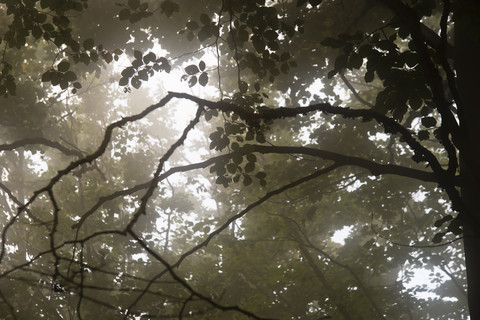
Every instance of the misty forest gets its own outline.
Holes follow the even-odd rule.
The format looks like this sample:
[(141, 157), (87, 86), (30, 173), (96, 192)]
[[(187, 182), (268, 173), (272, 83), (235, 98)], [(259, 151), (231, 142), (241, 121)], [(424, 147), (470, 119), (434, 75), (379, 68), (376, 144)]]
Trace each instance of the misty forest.
[(0, 319), (296, 319), (309, 320), (332, 319), (480, 319), (480, 93), (480, 3), (472, 0), (0, 0)]

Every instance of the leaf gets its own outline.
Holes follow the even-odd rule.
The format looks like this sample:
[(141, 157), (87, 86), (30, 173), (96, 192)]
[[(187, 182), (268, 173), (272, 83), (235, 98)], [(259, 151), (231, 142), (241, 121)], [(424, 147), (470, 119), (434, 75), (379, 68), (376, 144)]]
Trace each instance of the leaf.
[(85, 50), (89, 50), (93, 49), (94, 45), (94, 40), (92, 38), (88, 38), (90, 39), (86, 39), (83, 43), (83, 46)]
[(128, 67), (122, 71), (121, 74), (124, 77), (130, 78), (131, 77), (135, 74), (135, 69), (132, 67)]
[(244, 29), (239, 29), (237, 33), (237, 37), (240, 42), (247, 42), (249, 38), (249, 33)]
[(132, 67), (136, 69), (137, 69), (143, 65), (143, 61), (141, 60), (134, 60), (132, 63)]
[(249, 153), (246, 155), (247, 161), (252, 162), (253, 162), (253, 163), (257, 161), (257, 159), (255, 155), (256, 154), (250, 153)]
[(128, 20), (129, 20), (129, 22), (133, 24), (141, 20), (144, 15), (142, 14), (144, 13), (133, 12), (135, 13), (131, 13), (131, 14)]
[(146, 81), (147, 81), (149, 77), (148, 78), (148, 74), (147, 70), (143, 69), (138, 72), (138, 76), (141, 80)]
[(242, 177), (244, 177), (243, 181), (243, 185), (246, 186), (250, 185), (253, 181), (251, 177), (249, 175), (245, 175)]
[(208, 122), (209, 121), (215, 116), (218, 116), (218, 111), (213, 109), (210, 109), (205, 112), (205, 118)]
[(309, 0), (309, 3), (313, 6), (311, 7), (315, 7), (321, 4), (323, 0)]
[[(98, 56), (97, 52), (93, 51), (90, 52), (90, 57), (91, 61), (96, 62), (98, 60)], [(104, 57), (104, 60), (108, 60), (105, 57), (106, 56), (109, 54), (105, 54)], [(110, 56), (111, 58), (111, 55)], [(111, 62), (111, 59), (110, 60)]]
[(194, 75), (200, 72), (200, 71), (196, 65), (193, 64), (188, 66), (184, 68), (185, 72), (189, 75)]
[(437, 120), (433, 117), (424, 117), (421, 119), (422, 125), (423, 125), (428, 128), (433, 127), (435, 127), (437, 123)]
[(297, 2), (296, 6), (298, 7), (302, 6), (307, 3), (307, 0), (297, 0)]
[(199, 79), (198, 80), (200, 85), (205, 87), (207, 85), (208, 81), (208, 74), (205, 72), (203, 72), (199, 77)]
[(254, 171), (255, 167), (255, 163), (253, 162), (248, 162), (245, 166), (245, 172), (248, 173)]
[(459, 235), (463, 233), (462, 225), (460, 221), (460, 219), (456, 218), (454, 219), (450, 219), (451, 221), (447, 229), (450, 233), (451, 232), (456, 235)]
[(212, 36), (213, 34), (210, 27), (206, 26), (204, 26), (200, 31), (197, 36), (198, 36), (199, 41), (202, 42), (206, 40)]
[(135, 10), (136, 9), (140, 6), (140, 0), (128, 0), (128, 5), (130, 8)]
[(241, 154), (237, 153), (235, 153), (232, 158), (232, 161), (237, 165), (241, 164), (243, 162), (243, 158)]
[(435, 234), (432, 240), (433, 243), (439, 243), (443, 240), (443, 236), (444, 237), (446, 233), (444, 232), (440, 232)]
[(31, 31), (33, 36), (37, 39), (38, 39), (43, 35), (43, 31), (42, 30), (38, 25), (35, 25), (33, 26)]
[(409, 28), (405, 26), (403, 26), (399, 28), (398, 32), (398, 36), (402, 39), (406, 39), (410, 34)]
[(336, 59), (334, 65), (335, 70), (340, 70), (346, 68), (348, 63), (348, 59), (347, 55), (341, 54), (343, 55), (339, 55)]
[(280, 61), (285, 61), (289, 59), (290, 59), (290, 52), (283, 52), (280, 57)]
[(203, 13), (200, 16), (200, 22), (205, 25), (210, 25), (211, 21), (211, 20), (208, 16), (207, 14)]
[(162, 57), (157, 60), (160, 64), (161, 69), (168, 73), (171, 71), (171, 66), (168, 61), (165, 57)]
[(358, 51), (358, 54), (363, 58), (365, 58), (369, 56), (369, 55), (372, 51), (372, 46), (369, 44), (364, 44), (360, 46), (357, 51)]
[(365, 74), (364, 79), (366, 83), (372, 82), (374, 79), (374, 72), (370, 70), (368, 70)]
[(55, 29), (55, 28), (52, 24), (48, 23), (46, 23), (42, 25), (42, 27), (45, 31), (49, 32), (53, 32)]
[[(145, 12), (148, 9), (149, 5), (147, 2), (145, 2), (141, 4), (138, 9), (140, 11), (144, 11), (144, 18), (145, 17), (149, 16), (153, 13), (151, 12)], [(146, 14), (148, 15), (145, 15)]]
[(128, 85), (129, 81), (129, 78), (127, 77), (123, 77), (119, 80), (119, 84), (120, 86), (124, 86)]
[(422, 105), (424, 100), (417, 96), (416, 96), (409, 99), (409, 103), (410, 107), (414, 110), (419, 110)]
[(229, 163), (227, 166), (227, 171), (232, 174), (234, 174), (237, 170), (237, 165), (233, 163)]
[(200, 71), (204, 71), (206, 66), (205, 62), (202, 60), (199, 62), (199, 67)]
[(143, 57), (143, 56), (142, 52), (138, 50), (134, 50), (134, 57), (136, 60), (140, 60), (141, 61)]
[(152, 52), (150, 50), (150, 52), (146, 54), (143, 58), (144, 63), (147, 64), (150, 62), (155, 61), (157, 59), (156, 55)]
[(174, 12), (179, 12), (179, 5), (176, 3), (169, 0), (164, 0), (160, 5), (161, 13), (163, 13), (169, 18), (171, 17)]
[(322, 45), (325, 46), (334, 48), (338, 48), (343, 47), (346, 43), (346, 42), (342, 40), (329, 37), (328, 37), (322, 41), (321, 42)]
[(247, 92), (248, 88), (248, 84), (244, 81), (239, 81), (238, 83), (239, 91), (243, 93)]
[(262, 53), (265, 49), (265, 42), (260, 38), (258, 36), (254, 36), (253, 38), (252, 36), (252, 43), (255, 49), (258, 53)]
[(122, 9), (119, 13), (119, 19), (121, 20), (125, 20), (129, 19), (130, 15), (130, 10), (126, 8)]
[(430, 138), (430, 133), (426, 130), (420, 130), (417, 135), (419, 140), (421, 141), (426, 140)]
[(141, 80), (137, 77), (136, 76), (131, 79), (131, 85), (136, 89), (138, 89), (141, 85)]
[(80, 45), (77, 41), (73, 40), (72, 39), (69, 43), (69, 45), (72, 50), (72, 51), (77, 52), (80, 50)]
[(255, 175), (256, 178), (261, 179), (265, 179), (267, 175), (266, 174), (265, 172), (257, 172)]
[(254, 139), (255, 137), (255, 135), (253, 131), (248, 131), (246, 134), (245, 139), (246, 141), (250, 141)]
[(75, 72), (71, 71), (67, 71), (64, 75), (64, 77), (67, 81), (72, 82), (77, 80), (77, 76)]
[(363, 58), (358, 54), (354, 52), (350, 55), (348, 63), (350, 67), (354, 69), (360, 69), (363, 63)]
[(62, 90), (66, 90), (64, 89), (68, 88), (68, 81), (64, 80), (66, 79), (61, 79), (59, 85), (60, 83), (60, 87)]
[(188, 83), (189, 87), (193, 87), (197, 82), (197, 76), (194, 75), (190, 77), (188, 81)]
[(332, 70), (328, 72), (327, 77), (329, 79), (333, 78), (337, 73), (339, 71), (335, 70)]
[(402, 52), (402, 57), (404, 60), (407, 66), (411, 68), (415, 67), (418, 63), (418, 58), (417, 54), (416, 54), (411, 51), (407, 51), (403, 53)]
[(83, 10), (83, 6), (82, 4), (78, 2), (74, 2), (73, 4), (72, 2), (73, 8), (73, 10), (78, 11), (79, 11), (79, 12)]
[(435, 221), (434, 226), (438, 228), (439, 227), (441, 227), (444, 223), (449, 221), (453, 219), (453, 216), (449, 215), (447, 215), (443, 217), (442, 218)]
[(15, 95), (16, 88), (16, 84), (13, 77), (12, 76), (8, 76), (4, 83), (4, 84), (6, 88), (9, 92), (10, 94)]
[(51, 71), (53, 70), (50, 70), (42, 74), (41, 81), (44, 82), (50, 82), (52, 78), (54, 72)]
[(51, 72), (51, 79), (50, 81), (54, 86), (59, 85), (60, 81), (60, 77), (58, 72)]
[(193, 31), (199, 28), (199, 26), (197, 22), (193, 21), (188, 21), (186, 24), (187, 29), (191, 30), (192, 31)]
[(278, 38), (278, 33), (273, 30), (270, 29), (270, 30), (265, 31), (264, 36), (267, 40), (272, 41), (273, 41)]
[(256, 136), (256, 141), (260, 143), (265, 143), (266, 141), (264, 136), (263, 133), (259, 132), (258, 132)]

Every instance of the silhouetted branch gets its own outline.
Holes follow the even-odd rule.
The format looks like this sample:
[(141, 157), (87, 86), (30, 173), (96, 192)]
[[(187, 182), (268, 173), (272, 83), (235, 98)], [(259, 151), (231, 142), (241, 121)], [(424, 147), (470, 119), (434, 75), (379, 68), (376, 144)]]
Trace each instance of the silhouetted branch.
[[(8, 196), (13, 202), (19, 206), (21, 206), (24, 204), (23, 203), (19, 201), (17, 197), (14, 195), (13, 194), (9, 188), (2, 183), (0, 181), (0, 189), (2, 189)], [(28, 208), (25, 210), (28, 216), (34, 221), (40, 224), (40, 225), (44, 225), (47, 226), (47, 223), (42, 220), (34, 215)]]
[[(253, 151), (264, 154), (287, 154), (308, 155), (334, 161), (340, 166), (356, 166), (368, 170), (373, 175), (391, 174), (414, 179), (426, 182), (438, 183), (436, 175), (432, 172), (425, 171), (391, 164), (382, 164), (369, 160), (314, 148), (299, 146), (277, 146), (251, 145), (252, 148), (245, 151), (245, 149), (240, 149), (240, 154), (243, 155)], [(85, 221), (90, 216), (98, 210), (104, 203), (120, 197), (127, 196), (146, 189), (151, 185), (153, 180), (149, 181), (124, 190), (117, 191), (109, 195), (101, 197), (89, 210), (82, 214), (80, 220), (71, 227), (73, 229), (79, 228)], [(209, 158), (201, 162), (172, 168), (157, 177), (156, 181), (159, 182), (176, 173), (189, 171), (197, 169), (205, 168), (217, 162), (225, 161), (233, 157), (236, 153), (231, 153)], [(461, 180), (458, 176), (455, 182), (456, 187), (461, 185)]]
[(90, 154), (70, 163), (67, 167), (60, 171), (51, 179), (47, 185), (42, 188), (35, 191), (26, 203), (18, 208), (17, 212), (4, 227), (1, 233), (1, 239), (2, 239), (0, 255), (0, 263), (2, 262), (5, 252), (6, 235), (8, 230), (27, 207), (41, 194), (45, 192), (49, 192), (60, 180), (64, 176), (72, 172), (76, 168), (84, 164), (90, 163), (102, 155), (105, 151), (110, 143), (114, 128), (120, 128), (130, 122), (134, 122), (143, 118), (152, 112), (166, 105), (173, 97), (172, 95), (168, 95), (157, 103), (148, 107), (141, 112), (137, 114), (123, 118), (111, 124), (106, 128), (103, 139), (97, 150)]
[(24, 147), (31, 145), (42, 145), (50, 147), (58, 150), (67, 155), (71, 155), (79, 157), (83, 157), (83, 154), (77, 150), (69, 149), (57, 142), (41, 137), (37, 137), (35, 138), (25, 138), (8, 144), (4, 144), (0, 145), (0, 151), (9, 151), (13, 150), (17, 148)]
[(177, 148), (183, 144), (186, 139), (188, 134), (195, 126), (199, 121), (202, 114), (204, 110), (203, 105), (199, 104), (195, 118), (186, 126), (180, 138), (174, 143), (170, 147), (167, 151), (161, 158), (158, 165), (153, 177), (152, 182), (148, 187), (146, 192), (141, 199), (140, 206), (134, 214), (132, 218), (129, 223), (125, 229), (125, 233), (126, 232), (131, 229), (138, 219), (142, 214), (146, 215), (146, 209), (147, 203), (151, 196), (152, 196), (155, 189), (158, 184), (158, 178), (163, 170), (163, 165), (170, 157), (174, 153)]
[(338, 114), (345, 118), (359, 118), (365, 120), (374, 119), (384, 127), (386, 132), (392, 134), (399, 133), (414, 152), (414, 161), (419, 162), (425, 161), (431, 166), (433, 171), (438, 175), (438, 182), (445, 185), (447, 177), (445, 172), (435, 156), (417, 140), (411, 132), (400, 124), (394, 119), (368, 109), (352, 109), (345, 107), (337, 107), (327, 103), (314, 104), (303, 107), (288, 108), (284, 107), (276, 108), (264, 108), (256, 112), (234, 104), (223, 101), (215, 102), (199, 98), (188, 94), (182, 93), (169, 92), (167, 96), (171, 95), (174, 97), (190, 100), (206, 107), (224, 112), (233, 112), (248, 123), (260, 120), (264, 121), (295, 117), (314, 112), (321, 112), (329, 114)]
[[(43, 252), (30, 259), (27, 263), (15, 266), (0, 274), (0, 278), (16, 270), (22, 269), (30, 265), (40, 257), (48, 254), (53, 256), (54, 271), (51, 275), (55, 285), (57, 277), (64, 278), (79, 288), (78, 294), (77, 313), (81, 318), (80, 310), (83, 299), (90, 299), (83, 290), (86, 286), (84, 270), (87, 266), (83, 260), (83, 248), (80, 253), (80, 262), (73, 256), (67, 261), (80, 267), (80, 282), (64, 276), (59, 269), (59, 263), (65, 259), (58, 250), (67, 245), (84, 245), (87, 241), (106, 234), (129, 235), (148, 253), (166, 268), (150, 280), (140, 294), (124, 313), (126, 317), (134, 305), (146, 294), (151, 292), (150, 287), (160, 277), (169, 272), (173, 279), (190, 293), (180, 312), (180, 319), (188, 302), (196, 297), (206, 302), (215, 308), (225, 311), (235, 311), (256, 319), (265, 319), (237, 306), (225, 306), (193, 289), (187, 281), (176, 274), (174, 270), (186, 258), (209, 244), (212, 239), (226, 229), (231, 224), (271, 198), (303, 183), (314, 179), (343, 166), (356, 166), (367, 170), (373, 175), (393, 174), (422, 181), (439, 183), (443, 187), (453, 189), (461, 183), (457, 177), (448, 176), (432, 153), (420, 144), (408, 130), (393, 119), (366, 109), (354, 109), (335, 107), (326, 103), (314, 104), (306, 107), (266, 109), (254, 111), (224, 101), (214, 102), (186, 94), (169, 92), (159, 103), (152, 105), (137, 114), (123, 118), (107, 126), (101, 143), (93, 153), (83, 156), (80, 151), (67, 149), (58, 143), (43, 138), (33, 139), (23, 139), (13, 143), (0, 146), (0, 150), (10, 150), (32, 144), (45, 145), (57, 149), (66, 154), (80, 157), (61, 170), (43, 187), (35, 191), (24, 205), (16, 201), (19, 206), (15, 215), (7, 222), (2, 231), (2, 246), (0, 254), (0, 263), (5, 255), (7, 231), (40, 194), (46, 193), (53, 211), (53, 223), (49, 232), (49, 250)], [(227, 160), (239, 154), (244, 155), (252, 152), (267, 154), (287, 154), (306, 155), (334, 162), (332, 164), (267, 193), (230, 218), (207, 236), (203, 241), (181, 255), (175, 264), (170, 264), (132, 230), (141, 215), (147, 214), (147, 204), (151, 198), (158, 184), (172, 174), (207, 167), (219, 161)], [(399, 133), (415, 153), (416, 160), (428, 162), (433, 172), (424, 171), (392, 164), (382, 164), (374, 161), (309, 147), (253, 145), (243, 146), (237, 152), (220, 155), (198, 163), (175, 167), (164, 172), (164, 164), (185, 141), (188, 134), (200, 120), (205, 107), (223, 112), (234, 112), (248, 124), (253, 124), (265, 121), (298, 116), (313, 112), (320, 112), (336, 114), (346, 118), (375, 119), (382, 125), (387, 133)], [(57, 245), (56, 240), (60, 213), (62, 209), (57, 202), (53, 189), (61, 179), (80, 166), (91, 163), (104, 154), (112, 139), (113, 130), (143, 118), (150, 113), (166, 105), (173, 98), (186, 99), (195, 102), (198, 106), (196, 116), (184, 129), (182, 134), (160, 159), (153, 177), (148, 182), (101, 197), (90, 209), (82, 214), (80, 220), (71, 227), (77, 230), (75, 238)], [(87, 218), (96, 212), (102, 205), (111, 200), (145, 190), (139, 205), (126, 226), (121, 230), (110, 230), (91, 233), (82, 239), (78, 238), (80, 228)], [(88, 267), (94, 271), (103, 272), (98, 269)]]
[(351, 92), (356, 99), (361, 103), (368, 107), (373, 108), (374, 108), (374, 105), (371, 103), (367, 101), (360, 96), (357, 91), (346, 77), (343, 70), (338, 74), (344, 83)]
[(210, 298), (202, 294), (191, 287), (184, 279), (177, 275), (174, 271), (174, 267), (170, 264), (156, 252), (152, 249), (130, 229), (127, 232), (138, 242), (149, 254), (164, 265), (168, 272), (176, 282), (183, 286), (186, 290), (190, 292), (191, 296), (195, 296), (206, 302), (216, 308), (223, 311), (235, 311), (243, 314), (254, 319), (261, 320), (272, 320), (274, 319), (260, 317), (251, 312), (237, 306), (225, 306), (216, 302)]

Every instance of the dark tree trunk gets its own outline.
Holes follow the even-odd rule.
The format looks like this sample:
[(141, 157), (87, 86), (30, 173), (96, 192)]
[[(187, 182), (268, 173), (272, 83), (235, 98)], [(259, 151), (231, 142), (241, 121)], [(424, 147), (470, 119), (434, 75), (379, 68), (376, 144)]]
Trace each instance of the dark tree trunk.
[(463, 106), (464, 115), (461, 119), (461, 125), (465, 139), (466, 150), (461, 155), (460, 170), (466, 184), (462, 190), (462, 199), (467, 209), (463, 222), (464, 234), (464, 246), (466, 263), (468, 290), (468, 299), (471, 319), (476, 320), (480, 319), (480, 208), (477, 203), (479, 199), (480, 181), (478, 174), (480, 167), (480, 86), (479, 82), (480, 72), (480, 23), (478, 15), (480, 7), (476, 0), (457, 0), (456, 4), (455, 27), (455, 67), (457, 74), (457, 85)]

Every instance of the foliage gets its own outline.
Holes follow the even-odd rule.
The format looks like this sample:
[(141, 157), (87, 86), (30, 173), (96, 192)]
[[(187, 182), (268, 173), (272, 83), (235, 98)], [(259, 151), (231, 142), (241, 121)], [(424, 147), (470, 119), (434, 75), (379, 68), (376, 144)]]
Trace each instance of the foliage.
[[(480, 179), (476, 142), (480, 138), (474, 91), (467, 84), (480, 69), (477, 61), (464, 62), (479, 41), (479, 4), (444, 1), (359, 0), (291, 1), (239, 0), (165, 1), (0, 0), (0, 43), (3, 47), (0, 71), (1, 189), (0, 319), (54, 318), (69, 319), (155, 319), (162, 318), (223, 319), (463, 319), (479, 317), (478, 300), (479, 220), (475, 201)], [(417, 273), (429, 273), (429, 285), (418, 283)]]

